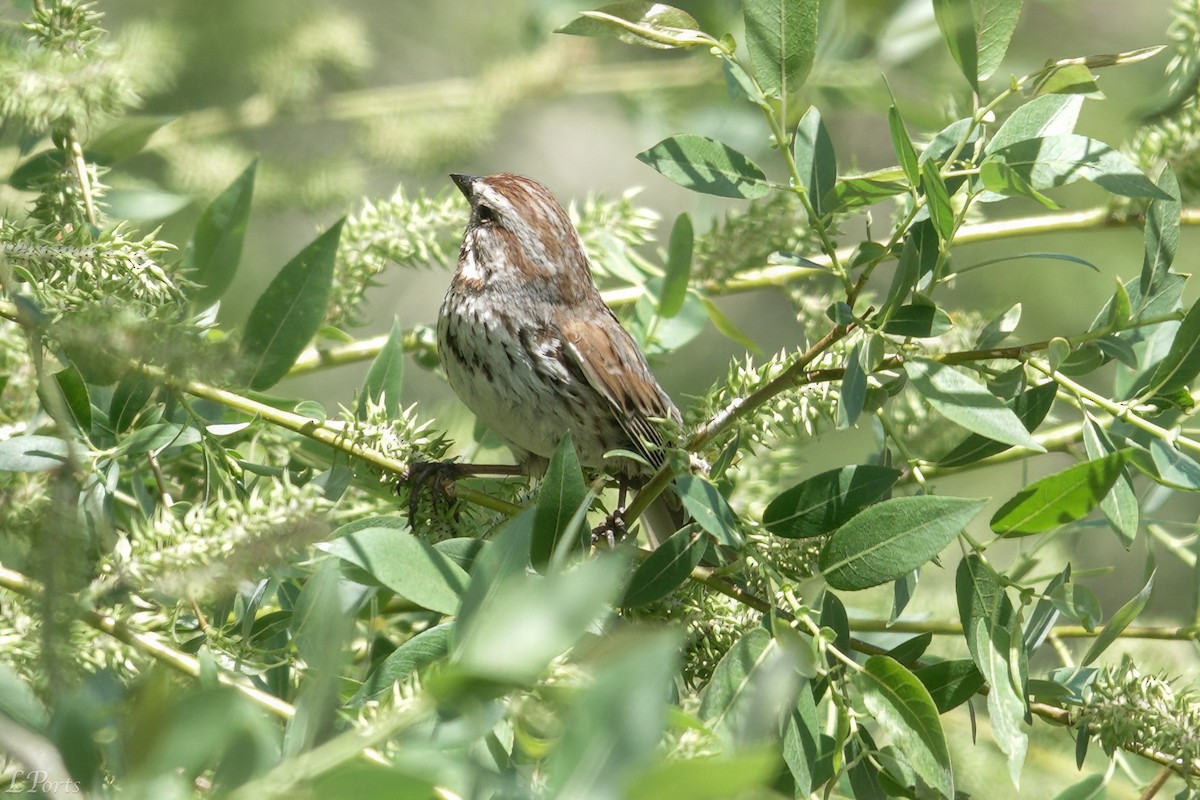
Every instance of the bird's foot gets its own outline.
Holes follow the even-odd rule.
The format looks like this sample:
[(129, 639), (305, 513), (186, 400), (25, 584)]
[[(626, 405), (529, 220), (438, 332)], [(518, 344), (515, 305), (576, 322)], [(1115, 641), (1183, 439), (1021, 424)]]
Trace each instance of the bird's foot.
[(397, 480), (394, 488), (397, 494), (405, 487), (408, 491), (408, 515), (410, 528), (415, 528), (419, 501), (424, 491), (429, 490), (434, 513), (438, 511), (440, 506), (451, 498), (453, 482), (463, 476), (463, 464), (450, 460), (444, 461), (419, 461), (410, 463), (407, 475)]
[(615, 547), (617, 542), (623, 539), (628, 532), (624, 517), (625, 510), (623, 506), (619, 506), (609, 514), (602, 523), (594, 528), (591, 533), (591, 542), (593, 546), (602, 540), (606, 541), (610, 549)]

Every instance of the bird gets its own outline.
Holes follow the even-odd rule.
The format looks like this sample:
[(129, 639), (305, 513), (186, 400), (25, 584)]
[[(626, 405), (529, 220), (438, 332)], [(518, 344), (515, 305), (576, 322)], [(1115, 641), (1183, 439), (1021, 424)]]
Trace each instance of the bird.
[[(563, 436), (570, 435), (582, 467), (590, 471), (604, 471), (619, 478), (623, 506), (625, 490), (662, 466), (670, 442), (666, 430), (678, 430), (683, 422), (678, 408), (656, 380), (642, 351), (601, 297), (582, 240), (564, 209), (546, 187), (530, 178), (509, 172), (483, 177), (452, 173), (451, 179), (471, 205), (455, 272), (439, 311), (436, 336), (440, 361), (451, 388), (468, 408), (512, 451), (518, 470), (535, 478), (543, 474)], [(605, 455), (618, 450), (634, 453), (638, 458)]]

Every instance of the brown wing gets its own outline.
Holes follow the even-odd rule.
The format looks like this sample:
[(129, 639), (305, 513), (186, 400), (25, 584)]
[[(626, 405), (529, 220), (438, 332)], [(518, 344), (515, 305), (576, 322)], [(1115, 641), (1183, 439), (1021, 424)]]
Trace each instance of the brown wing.
[(588, 382), (609, 404), (615, 417), (635, 448), (653, 464), (660, 465), (663, 459), (660, 449), (664, 444), (663, 434), (652, 418), (668, 419), (679, 423), (681, 419), (678, 409), (658, 384), (636, 344), (607, 307), (602, 305), (601, 310), (576, 318), (560, 320), (566, 355), (586, 378)]

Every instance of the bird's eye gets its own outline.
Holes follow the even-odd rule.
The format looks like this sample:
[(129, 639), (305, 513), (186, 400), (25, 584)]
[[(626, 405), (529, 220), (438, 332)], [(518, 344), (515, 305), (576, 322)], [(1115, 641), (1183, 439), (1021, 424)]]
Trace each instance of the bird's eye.
[(497, 218), (495, 211), (488, 206), (480, 204), (476, 208), (476, 216), (479, 222), (484, 223), (494, 222)]

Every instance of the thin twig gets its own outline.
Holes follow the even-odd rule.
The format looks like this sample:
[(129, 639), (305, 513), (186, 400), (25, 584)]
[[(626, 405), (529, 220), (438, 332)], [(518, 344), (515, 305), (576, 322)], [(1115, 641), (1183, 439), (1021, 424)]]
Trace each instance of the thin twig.
[(149, 450), (146, 453), (147, 460), (156, 483), (160, 498), (164, 508), (169, 509), (174, 505), (174, 501), (170, 493), (167, 488), (166, 481), (157, 457), (153, 451)]
[[(718, 412), (704, 425), (695, 430), (683, 445), (683, 449), (690, 453), (699, 452), (712, 440), (733, 426), (741, 418), (752, 413), (775, 396), (804, 382), (808, 366), (835, 343), (846, 336), (856, 325), (852, 323), (846, 326), (838, 325), (792, 362), (781, 374), (747, 396), (735, 398), (723, 409)], [(631, 525), (672, 481), (673, 477), (670, 465), (663, 465), (640, 490), (624, 514), (625, 525)]]
[(1165, 767), (1157, 773), (1155, 777), (1139, 797), (1139, 800), (1150, 800), (1158, 794), (1175, 771), (1169, 767)]
[(79, 185), (80, 191), (84, 204), (85, 212), (88, 223), (93, 226), (97, 225), (97, 215), (94, 202), (92, 189), (87, 169), (87, 163), (81, 146), (78, 140), (74, 135), (69, 135), (67, 139), (68, 154)]

